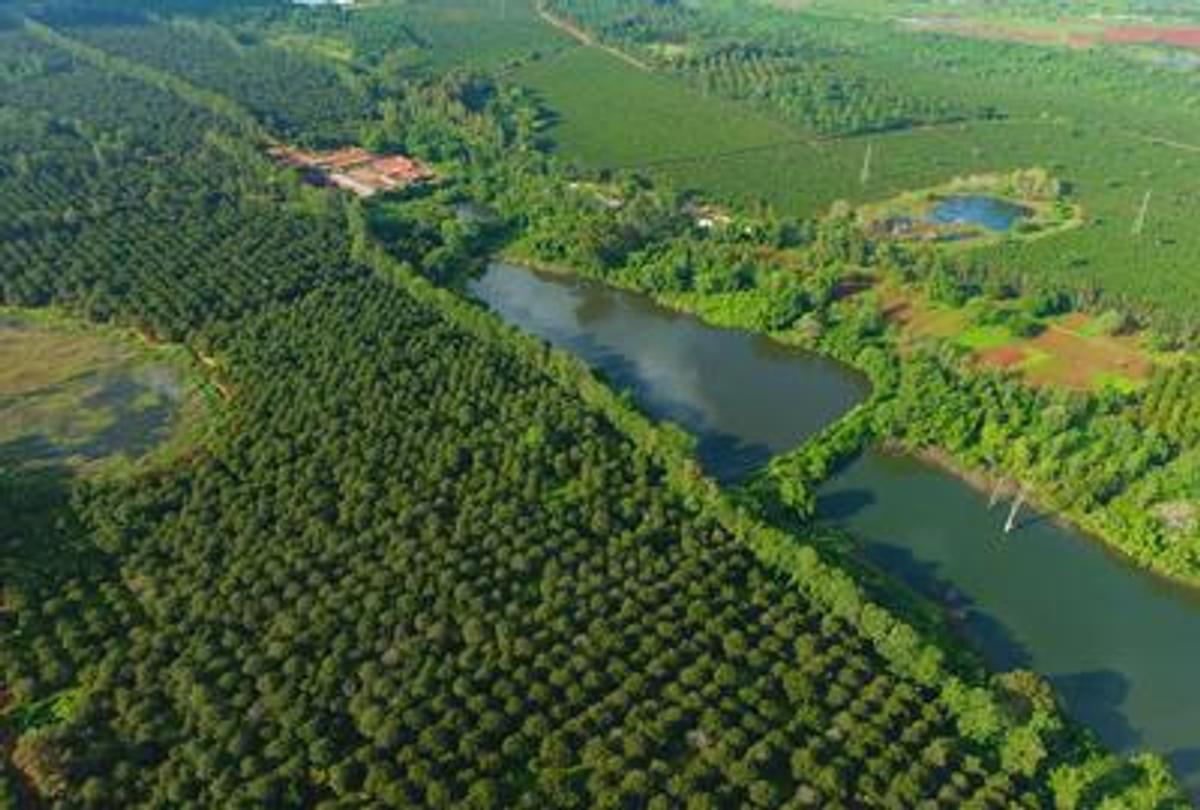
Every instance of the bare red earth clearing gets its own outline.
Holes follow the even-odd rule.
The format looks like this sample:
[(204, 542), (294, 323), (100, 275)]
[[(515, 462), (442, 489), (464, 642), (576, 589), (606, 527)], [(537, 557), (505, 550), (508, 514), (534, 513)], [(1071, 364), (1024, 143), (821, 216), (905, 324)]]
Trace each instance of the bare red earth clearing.
[(1200, 48), (1200, 28), (1190, 27), (1171, 28), (1148, 26), (1120, 26), (1107, 29), (1104, 35), (1105, 42), (1117, 44), (1159, 44), (1187, 48)]

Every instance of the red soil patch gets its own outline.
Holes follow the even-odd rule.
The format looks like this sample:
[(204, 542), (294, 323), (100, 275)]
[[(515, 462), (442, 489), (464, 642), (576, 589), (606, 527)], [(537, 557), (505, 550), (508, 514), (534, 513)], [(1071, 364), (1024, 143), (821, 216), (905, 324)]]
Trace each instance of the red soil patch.
[(1087, 327), (1090, 321), (1086, 314), (1078, 312), (1074, 312), (1067, 315), (1062, 319), (1061, 326), (1066, 329), (1081, 332)]
[(1150, 26), (1119, 26), (1105, 30), (1104, 41), (1115, 44), (1160, 44), (1188, 48), (1200, 48), (1200, 28), (1194, 27), (1171, 28)]
[(1070, 30), (1064, 25), (1060, 31), (1044, 27), (1022, 26), (1018, 24), (1005, 24), (955, 18), (918, 18), (905, 21), (910, 28), (949, 34), (974, 39), (1015, 42), (1038, 45), (1062, 45), (1079, 49), (1091, 47), (1099, 40), (1097, 36), (1079, 31)]
[(1138, 381), (1148, 379), (1153, 370), (1153, 363), (1139, 351), (1135, 344), (1121, 338), (1089, 337), (1076, 334), (1068, 329), (1052, 326), (1032, 341), (1031, 346), (1050, 355), (1052, 360), (1029, 370), (1028, 377), (1032, 383), (1053, 384), (1079, 389), (1093, 388), (1097, 376), (1103, 374), (1116, 374)]
[(981, 364), (999, 368), (1011, 368), (1023, 362), (1027, 356), (1026, 352), (1018, 346), (1002, 346), (981, 352), (978, 356)]

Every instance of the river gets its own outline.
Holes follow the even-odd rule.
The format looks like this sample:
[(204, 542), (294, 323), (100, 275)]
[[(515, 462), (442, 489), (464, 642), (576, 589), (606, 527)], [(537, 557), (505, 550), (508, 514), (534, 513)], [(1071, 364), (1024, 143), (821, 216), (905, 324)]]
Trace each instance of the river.
[[(1004, 509), (989, 510), (986, 497), (951, 475), (914, 459), (870, 452), (826, 484), (818, 502), (822, 519), (852, 530), (873, 562), (951, 608), (969, 640), (996, 669), (1031, 668), (1053, 681), (1072, 716), (1094, 729), (1107, 745), (1124, 753), (1148, 749), (1165, 755), (1192, 794), (1200, 794), (1200, 700), (1196, 699), (1200, 660), (1200, 596), (1147, 575), (1111, 555), (1101, 545), (1036, 514), (1027, 513), (1017, 532), (1003, 535)], [(707, 326), (695, 318), (660, 307), (647, 298), (578, 279), (497, 264), (472, 286), (472, 293), (510, 323), (578, 355), (619, 389), (629, 389), (640, 406), (656, 418), (673, 421), (696, 435), (704, 469), (723, 482), (737, 482), (776, 453), (789, 449), (836, 419), (868, 393), (867, 383), (854, 371), (816, 355), (784, 347), (761, 336)]]

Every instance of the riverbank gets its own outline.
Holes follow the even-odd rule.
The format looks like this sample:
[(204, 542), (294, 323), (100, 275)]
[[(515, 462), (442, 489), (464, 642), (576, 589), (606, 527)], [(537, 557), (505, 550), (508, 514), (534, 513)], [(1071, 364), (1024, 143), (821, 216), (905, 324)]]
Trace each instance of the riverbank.
[[(839, 614), (848, 609), (857, 627), (874, 610), (861, 603), (880, 605), (925, 641), (937, 640), (944, 672), (961, 672), (962, 661), (949, 651), (962, 648), (964, 635), (987, 650), (976, 634), (987, 607), (984, 601), (975, 602), (973, 583), (955, 591), (973, 594), (954, 600), (947, 613), (943, 600), (948, 588), (922, 589), (923, 578), (911, 584), (891, 556), (875, 554), (881, 543), (901, 531), (944, 540), (941, 550), (952, 555), (968, 548), (973, 555), (998, 556), (997, 562), (981, 561), (976, 573), (997, 572), (996, 565), (1024, 565), (1047, 550), (1064, 558), (1034, 568), (1044, 574), (1075, 569), (1074, 554), (1087, 569), (1103, 556), (1087, 542), (1051, 532), (1045, 524), (1034, 528), (1027, 543), (1005, 544), (978, 541), (980, 499), (967, 487), (913, 460), (904, 466), (918, 468), (901, 479), (935, 487), (917, 497), (893, 499), (884, 491), (876, 495), (855, 481), (848, 491), (820, 493), (822, 523), (802, 522), (790, 511), (779, 512), (780, 521), (759, 513), (758, 493), (716, 489), (712, 495), (735, 509), (723, 522), (743, 536), (749, 531), (775, 533), (781, 545), (750, 542), (757, 556), (804, 589), (815, 601)], [(682, 424), (703, 442), (706, 431), (736, 432), (740, 414), (724, 411), (719, 425), (706, 427), (703, 412), (716, 385), (736, 391), (742, 408), (754, 409), (765, 400), (784, 419), (805, 409), (785, 407), (765, 387), (775, 375), (765, 371), (757, 380), (733, 380), (726, 365), (737, 360), (690, 339), (696, 319), (679, 317), (642, 296), (641, 315), (659, 322), (648, 327), (630, 323), (621, 310), (634, 305), (627, 296), (595, 283), (579, 283), (569, 274), (540, 275), (521, 267), (495, 267), (488, 272), (491, 280), (476, 292), (489, 307), (534, 338), (579, 352), (580, 359), (590, 358), (603, 378), (633, 372), (661, 380), (696, 406)], [(1095, 642), (1065, 663), (1051, 659), (1045, 670), (1020, 654), (988, 660), (999, 670), (1033, 669), (1054, 674), (1097, 665), (1095, 653), (1117, 665), (1104, 634), (1073, 633), (1071, 637)], [(888, 503), (882, 533), (838, 532), (827, 510), (874, 519), (873, 503)], [(1033, 604), (1061, 597), (1061, 587), (1040, 585), (1037, 595), (1013, 586), (1018, 576), (995, 576), (988, 585), (1021, 605), (1023, 599)], [(1102, 587), (1141, 589), (1146, 581), (1125, 567), (1109, 564), (1101, 567)], [(1096, 611), (1085, 598), (1071, 604), (1069, 614), (1082, 621), (1099, 620), (1122, 600), (1097, 597), (1106, 609)], [(1108, 690), (1083, 692), (1080, 716), (1090, 721), (1110, 703)], [(1154, 671), (1131, 670), (1131, 680), (1141, 688), (1161, 684), (1159, 667), (1164, 646), (1153, 649)], [(663, 414), (640, 390), (624, 400), (662, 420)], [(734, 343), (745, 341), (744, 330), (708, 329), (715, 338)], [(1193, 624), (1200, 619), (1193, 610), (1181, 609), (1166, 624)], [(666, 358), (659, 356), (662, 345), (692, 344), (689, 351)], [(962, 508), (944, 515), (939, 511), (943, 497), (957, 498)], [(938, 570), (939, 566), (907, 556), (919, 573)], [(1174, 753), (1181, 743), (1172, 735), (1156, 749)], [(1123, 750), (1136, 750), (1127, 737), (1107, 734)], [(895, 607), (915, 591), (916, 609)], [(1011, 634), (1019, 639), (1028, 626), (1023, 615)], [(986, 620), (985, 628), (1002, 627), (1002, 614)], [(1077, 709), (1082, 694), (1070, 691), (1071, 681), (1064, 681)], [(1136, 638), (1151, 639), (1153, 634), (1138, 630)], [(847, 416), (826, 429), (835, 433)], [(822, 565), (820, 571), (804, 568), (812, 562)], [(1046, 648), (1039, 639), (1037, 663)], [(919, 619), (934, 614), (934, 626)], [(843, 583), (818, 581), (832, 575)], [(804, 397), (791, 397), (786, 402), (804, 403)], [(505, 293), (512, 306), (495, 295)], [(727, 452), (737, 452), (737, 445), (727, 445)], [(869, 555), (858, 560), (860, 549)], [(805, 362), (798, 352), (794, 362)]]
[(1080, 743), (1081, 730), (1060, 717), (1047, 730), (1024, 724), (1005, 710), (1006, 700), (996, 684), (957, 670), (958, 655), (948, 655), (940, 643), (935, 643), (869, 596), (851, 574), (824, 558), (814, 537), (803, 539), (761, 522), (698, 468), (689, 439), (681, 430), (654, 422), (627, 399), (599, 380), (582, 360), (559, 348), (546, 349), (543, 341), (502, 322), (491, 313), (445, 289), (438, 288), (386, 254), (382, 248), (368, 239), (363, 222), (356, 223), (352, 214), (351, 229), (358, 232), (356, 257), (421, 300), (435, 305), (462, 326), (536, 358), (543, 370), (581, 396), (660, 463), (665, 473), (665, 484), (675, 490), (691, 507), (714, 520), (740, 540), (762, 565), (784, 578), (823, 611), (846, 622), (863, 634), (895, 674), (912, 680), (949, 710), (965, 729), (981, 721), (978, 739), (1000, 747), (1006, 740), (1031, 735), (1048, 751), (1064, 744), (1060, 735), (1067, 733), (1080, 756), (1060, 768), (1076, 773), (1085, 784), (1117, 762), (1101, 766), (1099, 743), (1088, 734), (1088, 742)]
[[(511, 246), (500, 254), (502, 260), (547, 274), (569, 278), (583, 278), (593, 282), (644, 296), (667, 309), (692, 316), (714, 327), (737, 330), (760, 335), (788, 347), (815, 352), (847, 365), (868, 377), (879, 394), (879, 403), (886, 401), (888, 381), (881, 379), (878, 367), (861, 362), (860, 350), (872, 346), (886, 352), (893, 363), (900, 364), (907, 362), (903, 354), (892, 341), (884, 339), (847, 350), (843, 345), (792, 330), (764, 332), (742, 318), (736, 310), (725, 306), (719, 319), (707, 308), (697, 305), (697, 294), (686, 295), (655, 293), (626, 282), (618, 276), (605, 277), (539, 261), (520, 248)], [(1017, 489), (1025, 488), (1030, 505), (1061, 521), (1099, 543), (1124, 562), (1170, 582), (1200, 591), (1200, 572), (1187, 573), (1176, 570), (1157, 555), (1144, 553), (1144, 548), (1124, 541), (1128, 527), (1115, 517), (1086, 513), (1058, 502), (1016, 477), (1006, 476)], [(975, 487), (979, 474), (968, 463), (942, 448), (901, 446)], [(993, 480), (989, 478), (981, 484), (989, 493)], [(882, 435), (874, 438), (886, 443), (893, 437)], [(857, 452), (865, 449), (865, 444), (852, 450)], [(797, 447), (783, 455), (803, 450)], [(808, 486), (817, 482), (805, 481)]]
[[(998, 478), (961, 461), (945, 450), (935, 447), (918, 448), (896, 443), (884, 443), (884, 451), (911, 456), (964, 482), (980, 493), (993, 497), (998, 488), (1003, 503), (1008, 504), (1016, 496), (1023, 495), (1024, 507), (1041, 515), (1046, 519), (1063, 528), (1080, 534), (1096, 544), (1122, 564), (1129, 565), (1168, 584), (1200, 594), (1200, 578), (1182, 576), (1161, 567), (1146, 563), (1131, 554), (1115, 539), (1115, 531), (1106, 529), (1102, 519), (1057, 505), (1042, 495), (1034, 488), (1008, 477)], [(1022, 523), (1018, 520), (1013, 530), (1019, 532)]]

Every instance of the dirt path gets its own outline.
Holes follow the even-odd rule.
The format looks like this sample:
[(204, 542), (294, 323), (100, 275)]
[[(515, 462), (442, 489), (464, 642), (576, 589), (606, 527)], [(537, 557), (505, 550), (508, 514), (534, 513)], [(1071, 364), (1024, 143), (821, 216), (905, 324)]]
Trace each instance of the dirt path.
[(549, 25), (564, 33), (585, 47), (597, 48), (638, 69), (647, 72), (652, 72), (653, 68), (646, 63), (614, 47), (597, 42), (590, 34), (569, 21), (556, 16), (548, 10), (543, 2), (537, 2), (536, 11), (540, 18)]
[(1127, 133), (1147, 143), (1165, 146), (1175, 149), (1197, 153), (1200, 153), (1200, 145), (1190, 144), (1165, 138), (1137, 132), (1131, 131)]

